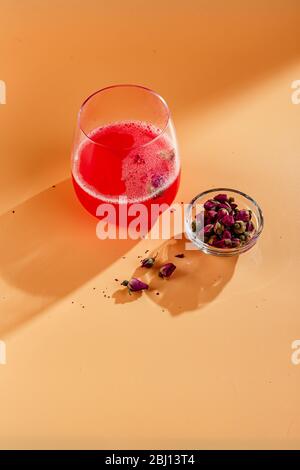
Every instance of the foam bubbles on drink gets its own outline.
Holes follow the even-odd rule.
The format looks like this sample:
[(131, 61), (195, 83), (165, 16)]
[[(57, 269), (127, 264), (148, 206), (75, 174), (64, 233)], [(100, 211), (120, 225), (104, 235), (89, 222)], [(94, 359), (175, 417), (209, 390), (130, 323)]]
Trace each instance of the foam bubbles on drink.
[[(74, 160), (73, 175), (77, 182), (83, 189), (94, 197), (109, 202), (115, 202), (121, 196), (126, 196), (129, 202), (142, 202), (148, 200), (161, 194), (174, 182), (178, 175), (179, 171), (179, 165), (177, 155), (177, 150), (162, 130), (147, 122), (133, 121), (124, 121), (111, 124), (96, 129), (90, 133), (89, 138), (95, 142), (106, 146), (108, 141), (112, 151), (114, 151), (114, 142), (117, 141), (118, 146), (115, 150), (116, 154), (120, 154), (120, 175), (122, 184), (125, 188), (124, 192), (116, 194), (112, 196), (103, 191), (100, 185), (92, 187), (80, 173), (78, 163), (81, 157), (82, 149), (79, 148)], [(83, 142), (80, 146), (91, 145), (90, 141), (87, 143)], [(115, 135), (116, 139), (111, 141), (109, 139), (111, 135)]]

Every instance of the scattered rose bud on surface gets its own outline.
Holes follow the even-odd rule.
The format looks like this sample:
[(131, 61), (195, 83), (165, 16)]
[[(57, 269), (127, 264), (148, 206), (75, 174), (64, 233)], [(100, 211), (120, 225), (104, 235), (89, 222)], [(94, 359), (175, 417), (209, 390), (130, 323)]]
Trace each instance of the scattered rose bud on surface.
[(175, 257), (179, 258), (183, 258), (186, 256), (182, 253), (175, 255)]
[(161, 267), (159, 271), (159, 276), (162, 278), (169, 278), (172, 274), (176, 268), (176, 266), (172, 263), (167, 263)]
[(149, 286), (147, 284), (136, 278), (132, 278), (130, 281), (126, 280), (124, 280), (121, 284), (122, 286), (126, 286), (128, 289), (129, 293), (133, 292), (137, 292), (139, 291), (148, 289)]
[(141, 261), (141, 266), (143, 267), (150, 268), (154, 265), (157, 255), (157, 254), (153, 257), (146, 258), (142, 260)]

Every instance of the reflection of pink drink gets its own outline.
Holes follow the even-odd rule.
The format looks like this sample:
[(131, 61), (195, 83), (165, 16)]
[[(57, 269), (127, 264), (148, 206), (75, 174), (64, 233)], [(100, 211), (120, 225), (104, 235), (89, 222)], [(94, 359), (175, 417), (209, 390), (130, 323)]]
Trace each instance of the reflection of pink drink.
[(96, 215), (96, 210), (100, 203), (112, 203), (117, 210), (123, 198), (127, 198), (128, 205), (135, 203), (144, 203), (149, 210), (152, 204), (172, 203), (176, 195), (179, 183), (179, 164), (177, 150), (166, 135), (159, 129), (148, 123), (137, 121), (123, 121), (100, 127), (89, 133), (79, 146), (74, 156), (72, 172), (74, 185), (78, 198), (84, 206), (91, 214)]

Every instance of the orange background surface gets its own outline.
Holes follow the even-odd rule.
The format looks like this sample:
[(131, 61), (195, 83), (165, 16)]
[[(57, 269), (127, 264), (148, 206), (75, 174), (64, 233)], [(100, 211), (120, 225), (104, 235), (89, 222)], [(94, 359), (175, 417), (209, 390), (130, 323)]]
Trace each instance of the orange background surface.
[[(0, 106), (0, 339), (7, 342), (7, 365), (0, 365), (0, 448), (283, 448), (300, 447), (300, 367), (291, 363), (291, 343), (300, 336), (299, 283), (299, 207), (300, 107), (291, 103), (291, 82), (300, 78), (300, 5), (297, 0), (243, 1), (164, 1), (28, 0), (0, 0), (0, 78), (7, 84), (7, 103)], [(77, 113), (83, 99), (98, 88), (116, 83), (139, 83), (154, 89), (165, 97), (172, 111), (181, 150), (182, 178), (178, 201), (188, 202), (197, 192), (220, 185), (240, 189), (255, 197), (264, 210), (266, 226), (258, 246), (238, 259), (219, 259), (191, 251), (180, 261), (172, 279), (162, 284), (155, 278), (152, 291), (129, 298), (114, 279), (127, 278), (134, 272), (144, 251), (158, 249), (163, 260), (182, 250), (181, 241), (99, 241), (96, 236), (96, 221), (77, 203), (70, 181), (70, 154)]]

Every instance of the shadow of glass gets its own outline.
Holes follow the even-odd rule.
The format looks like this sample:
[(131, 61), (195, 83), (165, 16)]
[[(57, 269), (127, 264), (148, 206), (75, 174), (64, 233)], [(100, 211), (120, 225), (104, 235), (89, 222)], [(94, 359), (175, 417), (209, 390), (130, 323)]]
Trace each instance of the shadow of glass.
[(10, 331), (33, 316), (86, 283), (120, 257), (139, 241), (135, 240), (99, 240), (96, 236), (96, 228), (97, 220), (85, 212), (76, 200), (70, 180), (66, 180), (32, 198), (0, 218), (0, 242), (2, 249), (0, 255), (0, 271), (2, 280), (13, 288), (13, 294), (9, 297), (2, 301), (2, 313), (0, 319), (0, 333)]
[[(155, 265), (149, 269), (140, 267), (135, 270), (131, 277), (136, 277), (149, 284), (150, 288), (144, 292), (151, 300), (174, 316), (203, 307), (215, 299), (220, 293), (233, 276), (238, 257), (225, 258), (207, 255), (198, 250), (186, 250), (185, 245), (187, 241), (184, 237), (181, 239), (171, 239), (162, 244), (157, 250), (158, 254)], [(137, 298), (135, 293), (129, 295), (126, 288), (117, 290), (113, 295), (115, 303), (125, 303), (134, 301)], [(170, 279), (161, 279), (158, 275), (159, 267), (166, 262), (173, 262), (177, 268)], [(184, 254), (184, 258), (176, 258), (177, 254)], [(157, 252), (148, 254), (147, 256), (154, 256)]]

